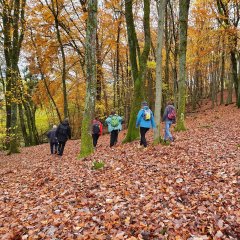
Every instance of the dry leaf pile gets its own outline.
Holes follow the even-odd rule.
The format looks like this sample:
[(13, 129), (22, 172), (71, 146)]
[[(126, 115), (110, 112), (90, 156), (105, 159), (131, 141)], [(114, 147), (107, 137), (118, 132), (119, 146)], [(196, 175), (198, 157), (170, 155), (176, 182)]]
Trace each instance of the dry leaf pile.
[[(111, 150), (108, 146), (109, 136), (104, 136), (99, 139), (100, 145), (95, 154), (88, 158), (82, 160), (77, 160), (79, 149), (79, 141), (68, 141), (64, 157), (50, 156), (48, 144), (22, 149), (22, 154), (7, 156), (0, 152), (0, 233), (1, 239), (98, 239), (109, 240), (126, 239), (130, 240), (143, 239), (177, 239), (201, 240), (214, 239), (240, 239), (240, 111), (233, 106), (223, 106), (213, 110), (204, 110), (197, 114), (190, 114), (187, 119), (187, 132), (175, 133), (176, 141), (170, 146), (151, 146), (145, 151), (137, 148), (138, 142), (126, 144), (120, 144)], [(103, 169), (93, 171), (92, 166), (93, 161), (102, 161), (106, 164)], [(120, 136), (120, 141), (125, 136), (123, 131)]]

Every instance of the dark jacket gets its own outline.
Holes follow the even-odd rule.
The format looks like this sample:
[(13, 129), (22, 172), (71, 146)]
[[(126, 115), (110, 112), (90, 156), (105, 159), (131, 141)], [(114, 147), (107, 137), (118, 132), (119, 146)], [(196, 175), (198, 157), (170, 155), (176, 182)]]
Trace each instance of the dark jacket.
[(51, 130), (47, 133), (48, 140), (49, 138), (50, 143), (57, 143), (58, 141), (56, 135), (56, 131), (57, 129), (56, 128)]
[(164, 112), (163, 117), (163, 121), (173, 121), (168, 118), (168, 114), (171, 108), (174, 109), (176, 108), (172, 105), (167, 105)]
[(65, 142), (69, 139), (71, 139), (71, 130), (68, 122), (67, 121), (63, 121), (58, 127), (56, 131), (56, 136), (59, 142)]

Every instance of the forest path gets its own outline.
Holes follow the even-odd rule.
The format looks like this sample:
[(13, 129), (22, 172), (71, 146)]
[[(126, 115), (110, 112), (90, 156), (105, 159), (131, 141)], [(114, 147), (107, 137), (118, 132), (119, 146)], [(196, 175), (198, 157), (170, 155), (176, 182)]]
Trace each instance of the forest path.
[[(92, 156), (81, 161), (77, 159), (79, 151), (79, 141), (68, 141), (63, 157), (49, 155), (49, 148), (47, 144), (22, 149), (20, 154), (7, 156), (0, 152), (0, 239), (132, 239), (199, 239), (240, 239), (240, 111), (234, 106), (220, 106), (212, 111), (207, 104), (201, 112), (188, 115), (187, 120), (188, 131), (174, 134), (177, 140), (170, 146), (150, 146), (146, 151), (137, 149), (138, 142), (120, 144), (111, 150), (108, 146), (109, 136), (104, 136), (99, 139), (100, 146)], [(105, 167), (100, 170), (91, 170), (92, 161), (105, 161)], [(120, 141), (125, 136), (123, 131), (120, 135)], [(150, 142), (152, 133), (148, 133)]]

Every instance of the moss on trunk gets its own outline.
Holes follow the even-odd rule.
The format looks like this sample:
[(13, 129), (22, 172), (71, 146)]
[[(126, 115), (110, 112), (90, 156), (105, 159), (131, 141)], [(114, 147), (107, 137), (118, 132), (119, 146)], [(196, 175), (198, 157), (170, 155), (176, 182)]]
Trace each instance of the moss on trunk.
[(186, 62), (187, 40), (188, 18), (188, 16), (190, 0), (180, 0), (179, 3), (179, 24), (180, 28), (179, 33), (180, 31), (179, 37), (180, 35), (179, 52), (179, 87), (178, 102), (177, 123), (175, 130), (177, 131), (181, 131), (186, 130), (185, 125), (185, 118), (186, 96)]
[(81, 158), (85, 157), (89, 155), (94, 152), (91, 133), (92, 120), (94, 115), (95, 108), (96, 92), (97, 87), (96, 60), (96, 43), (97, 21), (97, 0), (88, 0), (88, 11), (87, 28), (85, 49), (86, 51), (85, 55), (86, 57), (86, 72), (87, 82), (85, 102), (84, 116), (83, 119), (81, 133), (81, 149), (79, 157)]

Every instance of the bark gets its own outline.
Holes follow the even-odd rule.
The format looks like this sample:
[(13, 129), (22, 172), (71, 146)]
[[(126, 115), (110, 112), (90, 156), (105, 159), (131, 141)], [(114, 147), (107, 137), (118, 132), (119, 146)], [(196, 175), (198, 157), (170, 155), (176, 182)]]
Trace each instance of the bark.
[[(57, 41), (58, 41), (62, 59), (62, 70), (61, 68), (62, 74), (62, 88), (64, 104), (64, 118), (67, 118), (68, 116), (68, 104), (67, 95), (66, 78), (67, 74), (66, 67), (66, 59), (65, 55), (64, 48), (61, 35), (60, 28), (61, 23), (59, 19), (60, 9), (59, 1), (51, 0), (51, 5), (49, 4), (47, 0), (45, 0), (45, 2), (49, 9), (51, 11), (54, 18), (54, 25), (55, 23)], [(62, 8), (63, 8), (62, 4), (61, 7)]]
[(1, 2), (2, 6), (2, 16), (3, 34), (4, 50), (4, 54), (6, 66), (6, 97), (5, 95), (6, 103), (6, 122), (7, 146), (10, 154), (19, 152), (18, 146), (17, 129), (17, 107), (19, 94), (18, 83), (18, 77), (19, 79), (18, 70), (18, 64), (21, 47), (24, 35), (25, 26), (24, 17), (26, 0), (15, 0), (11, 5), (6, 2)]
[(19, 104), (18, 107), (19, 113), (19, 117), (22, 133), (22, 134), (24, 141), (25, 146), (30, 146), (30, 143), (28, 134), (26, 128), (24, 117), (24, 113), (23, 109), (22, 104)]
[[(224, 82), (225, 66), (225, 53), (224, 48), (222, 53), (221, 60), (221, 72), (220, 79), (221, 87), (220, 102), (221, 105), (224, 104)], [(224, 46), (224, 43), (223, 44)]]
[(226, 103), (226, 105), (232, 104), (233, 102), (232, 98), (233, 88), (233, 83), (232, 74), (228, 74), (228, 95)]
[(117, 97), (117, 104), (118, 114), (120, 110), (120, 103), (121, 99), (120, 94), (120, 81), (119, 83), (120, 79), (119, 77), (120, 75), (120, 69), (119, 71), (120, 66), (120, 62), (119, 47), (120, 40), (121, 26), (121, 22), (120, 20), (118, 26), (117, 31), (116, 50), (116, 81)]
[(186, 95), (186, 62), (187, 40), (188, 18), (189, 7), (190, 3), (190, 0), (180, 0), (179, 3), (179, 37), (180, 41), (179, 46), (179, 81), (178, 88), (179, 86), (178, 98), (178, 102), (177, 121), (176, 130), (179, 131), (185, 130), (185, 117)]
[(144, 94), (143, 87), (143, 81), (145, 77), (148, 56), (149, 54), (151, 42), (150, 35), (150, 23), (149, 19), (150, 11), (150, 0), (144, 0), (144, 18), (143, 22), (144, 28), (144, 34), (145, 40), (143, 50), (140, 54), (140, 50), (135, 29), (132, 8), (133, 0), (125, 0), (125, 13), (127, 28), (127, 32), (129, 49), (131, 68), (132, 77), (134, 84), (133, 100), (132, 101), (130, 118), (128, 127), (128, 131), (124, 142), (130, 142), (138, 138), (139, 134), (138, 130), (135, 126), (136, 121), (136, 117), (140, 106), (141, 101), (143, 101)]
[[(240, 17), (239, 5), (235, 4), (231, 6), (229, 5), (229, 1), (217, 0), (216, 0), (217, 6), (218, 11), (221, 16), (221, 18), (217, 18), (218, 22), (225, 28), (227, 29), (231, 29), (238, 28)], [(236, 104), (239, 109), (240, 107), (240, 80), (237, 74), (237, 62), (236, 57), (238, 53), (237, 45), (238, 43), (238, 39), (237, 30), (228, 35), (229, 44), (230, 42), (231, 44), (231, 49), (230, 53), (232, 70), (232, 78), (234, 83), (236, 98)], [(230, 17), (230, 7), (234, 13), (234, 18)]]
[(67, 95), (66, 78), (66, 59), (63, 45), (60, 33), (59, 25), (58, 20), (59, 19), (55, 18), (55, 24), (57, 32), (57, 37), (59, 44), (62, 57), (62, 87), (64, 103), (64, 118), (67, 118), (68, 116), (68, 104)]
[(167, 85), (168, 89), (170, 88), (169, 77), (169, 71), (170, 73), (169, 69), (170, 53), (170, 43), (169, 30), (168, 23), (169, 19), (168, 12), (167, 2), (166, 0), (165, 9), (165, 49), (166, 53), (165, 68), (165, 82)]
[(97, 101), (101, 101), (102, 84), (103, 80), (103, 76), (102, 63), (101, 54), (101, 50), (99, 44), (98, 35), (97, 33), (96, 44), (97, 48), (96, 52), (97, 62), (97, 86), (96, 99)]
[(179, 39), (178, 28), (176, 28), (176, 22), (174, 19), (174, 13), (173, 8), (171, 2), (169, 2), (170, 12), (170, 22), (173, 24), (171, 25), (172, 31), (172, 36), (174, 43), (174, 49), (172, 50), (173, 54), (173, 61), (172, 72), (173, 76), (174, 100), (174, 105), (177, 109), (178, 105), (178, 69), (177, 71), (178, 64), (179, 42), (178, 44)]
[(239, 79), (237, 73), (237, 62), (236, 55), (235, 51), (231, 51), (230, 54), (231, 58), (232, 74), (232, 78), (234, 83), (236, 98), (236, 103), (238, 108), (240, 108), (240, 84)]
[(162, 58), (163, 40), (164, 26), (165, 10), (167, 1), (165, 0), (157, 0), (158, 18), (158, 31), (157, 36), (156, 65), (156, 92), (155, 109), (154, 114), (156, 125), (156, 129), (154, 132), (154, 142), (158, 144), (161, 140), (161, 131), (160, 126), (161, 118), (162, 98), (162, 66), (163, 62)]
[(96, 91), (97, 76), (96, 71), (96, 49), (97, 15), (97, 0), (88, 0), (88, 14), (87, 25), (86, 42), (85, 46), (86, 50), (85, 52), (86, 56), (86, 68), (87, 84), (86, 89), (85, 106), (81, 132), (81, 149), (80, 156), (81, 158), (85, 157), (89, 155), (93, 152), (93, 148), (91, 132), (91, 125), (94, 114), (95, 109)]

